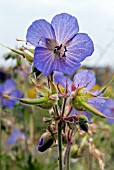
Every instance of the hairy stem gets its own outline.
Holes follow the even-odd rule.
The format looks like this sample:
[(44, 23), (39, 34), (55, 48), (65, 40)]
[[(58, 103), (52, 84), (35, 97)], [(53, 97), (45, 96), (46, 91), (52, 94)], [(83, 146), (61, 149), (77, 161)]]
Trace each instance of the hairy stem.
[(58, 157), (59, 163), (59, 165), (58, 163), (59, 167), (59, 170), (62, 170), (62, 122), (61, 120), (58, 124), (58, 153), (59, 159)]
[(54, 107), (56, 114), (57, 118), (58, 116), (59, 118), (58, 107), (56, 104)]
[(62, 110), (62, 118), (64, 116), (65, 108), (67, 99), (65, 98), (63, 99)]
[(63, 155), (65, 155), (64, 158), (64, 165), (66, 170), (70, 170), (70, 152), (72, 141), (71, 141), (73, 133), (73, 129), (72, 129), (69, 134), (68, 141), (66, 148), (65, 154)]
[(66, 166), (66, 170), (70, 170), (70, 151), (71, 145), (69, 145), (67, 154), (67, 158), (66, 162), (67, 160), (66, 164), (67, 162)]
[(66, 170), (70, 170), (70, 152), (71, 144), (67, 144), (65, 153), (64, 156), (65, 154), (64, 159), (64, 167)]

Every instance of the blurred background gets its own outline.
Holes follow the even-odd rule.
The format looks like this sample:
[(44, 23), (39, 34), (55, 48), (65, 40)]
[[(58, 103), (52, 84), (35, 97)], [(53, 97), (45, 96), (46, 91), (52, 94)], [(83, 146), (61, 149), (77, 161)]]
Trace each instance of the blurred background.
[[(99, 90), (111, 80), (114, 73), (114, 0), (55, 0), (57, 1), (47, 0), (0, 0), (0, 43), (13, 48), (21, 48), (24, 43), (16, 41), (16, 39), (26, 40), (26, 33), (28, 28), (33, 21), (37, 19), (45, 19), (50, 22), (53, 17), (57, 14), (65, 12), (77, 17), (81, 33), (86, 33), (90, 36), (94, 43), (95, 49), (94, 53), (83, 62), (82, 63), (82, 67), (90, 70), (95, 73), (97, 80), (94, 90)], [(57, 170), (57, 148), (55, 147), (45, 152), (41, 153), (37, 152), (38, 143), (40, 136), (45, 132), (47, 125), (42, 121), (44, 117), (49, 118), (49, 114), (47, 110), (43, 110), (36, 107), (21, 105), (17, 104), (11, 109), (0, 106), (1, 111), (0, 112), (1, 133), (0, 146), (0, 164), (1, 170)], [(71, 169), (74, 170), (78, 169), (81, 170), (114, 170), (114, 125), (110, 124), (106, 121), (93, 116), (92, 120), (94, 123), (92, 132), (92, 136), (84, 134), (77, 134), (76, 139), (76, 145), (72, 149)], [(23, 58), (16, 54), (11, 52), (6, 48), (0, 46), (0, 84), (4, 83), (7, 79), (12, 78), (16, 83), (17, 87), (22, 93), (24, 97), (33, 98), (35, 97), (35, 92), (34, 87), (30, 80), (29, 76), (31, 71), (31, 67)], [(114, 98), (114, 82), (108, 88), (105, 95)], [(45, 85), (48, 83), (42, 74), (36, 81), (40, 84)], [(77, 147), (80, 148), (80, 153), (77, 155)], [(45, 165), (44, 162), (44, 157), (45, 159)]]

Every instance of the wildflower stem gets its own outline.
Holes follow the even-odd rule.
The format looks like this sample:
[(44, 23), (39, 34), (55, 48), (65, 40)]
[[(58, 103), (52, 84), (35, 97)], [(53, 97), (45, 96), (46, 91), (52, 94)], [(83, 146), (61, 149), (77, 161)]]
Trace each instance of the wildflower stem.
[(66, 170), (70, 170), (70, 152), (71, 144), (69, 144), (67, 149), (68, 149), (67, 153), (67, 157), (66, 164), (67, 162), (66, 166)]
[(62, 111), (62, 118), (64, 115), (66, 102), (67, 99), (65, 98), (63, 98)]
[(56, 114), (57, 117), (59, 117), (58, 108), (56, 104), (54, 107)]
[(58, 124), (58, 153), (59, 159), (58, 157), (59, 163), (58, 162), (59, 167), (59, 170), (62, 170), (62, 122), (61, 120)]
[(69, 144), (71, 143), (67, 144), (65, 153), (64, 156), (65, 154), (64, 159), (64, 166), (66, 170), (70, 170), (70, 152), (71, 144)]
[(70, 170), (70, 151), (72, 142), (71, 141), (73, 133), (73, 129), (72, 129), (70, 134), (66, 148), (65, 154), (63, 155), (65, 155), (64, 158), (64, 165), (66, 168), (66, 170)]

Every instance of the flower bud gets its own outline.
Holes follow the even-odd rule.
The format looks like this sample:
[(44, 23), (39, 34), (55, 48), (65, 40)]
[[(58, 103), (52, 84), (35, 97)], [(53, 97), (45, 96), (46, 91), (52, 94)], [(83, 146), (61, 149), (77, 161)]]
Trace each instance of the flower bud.
[(54, 141), (54, 139), (51, 133), (49, 132), (45, 132), (40, 138), (38, 146), (38, 151), (43, 152), (49, 148), (50, 148), (51, 144), (52, 145)]
[(107, 117), (104, 115), (98, 110), (91, 105), (87, 103), (89, 98), (91, 98), (95, 97), (94, 94), (91, 93), (84, 90), (86, 88), (81, 88), (76, 91), (75, 95), (73, 95), (73, 98), (71, 95), (72, 101), (72, 103), (74, 107), (76, 110), (85, 111), (89, 111), (94, 114), (100, 117), (105, 118)]
[(23, 51), (23, 54), (27, 61), (31, 64), (32, 64), (34, 58), (34, 54), (28, 51), (27, 52)]
[(57, 102), (58, 100), (58, 96), (57, 92), (58, 94), (57, 90), (53, 84), (49, 85), (51, 86), (51, 85), (53, 86), (51, 90), (46, 87), (40, 85), (36, 85), (35, 83), (36, 89), (36, 93), (38, 93), (40, 97), (36, 99), (37, 98), (32, 99), (22, 98), (16, 98), (12, 96), (9, 96), (5, 94), (3, 94), (5, 98), (10, 98), (20, 101), (22, 103), (32, 105), (36, 105), (44, 109), (48, 109), (52, 108)]
[(85, 107), (81, 104), (81, 100), (83, 102), (87, 102), (88, 99), (94, 97), (94, 95), (92, 93), (88, 92), (85, 91), (85, 88), (80, 88), (76, 91), (71, 92), (74, 94), (71, 94), (72, 102), (73, 105), (75, 109), (83, 111), (86, 111)]
[(4, 45), (0, 43), (0, 45), (12, 51), (12, 52), (16, 52), (15, 53), (23, 56), (23, 54), (24, 56), (23, 51), (16, 49), (11, 48)]
[(81, 114), (78, 116), (79, 126), (83, 131), (88, 132), (88, 119), (85, 115)]
[(34, 54), (32, 49), (30, 52), (29, 48), (27, 51), (23, 51), (16, 49), (14, 49), (10, 47), (8, 47), (2, 44), (0, 44), (2, 46), (9, 49), (10, 50), (15, 53), (21, 55), (26, 58), (26, 60), (30, 63), (32, 63), (34, 58)]

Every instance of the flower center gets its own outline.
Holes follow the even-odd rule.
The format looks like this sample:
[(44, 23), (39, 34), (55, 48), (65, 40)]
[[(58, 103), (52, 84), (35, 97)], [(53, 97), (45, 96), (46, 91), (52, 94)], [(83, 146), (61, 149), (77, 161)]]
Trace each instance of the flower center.
[(67, 51), (66, 46), (64, 46), (61, 44), (60, 46), (56, 46), (54, 50), (54, 54), (60, 58), (61, 59), (64, 57), (66, 57), (65, 52)]
[(53, 51), (55, 55), (56, 56), (60, 58), (61, 60), (63, 57), (67, 57), (66, 56), (65, 52), (67, 52), (66, 46), (65, 46), (62, 44), (59, 46), (57, 42), (58, 41), (54, 41), (56, 40), (46, 38), (46, 45), (48, 49)]

